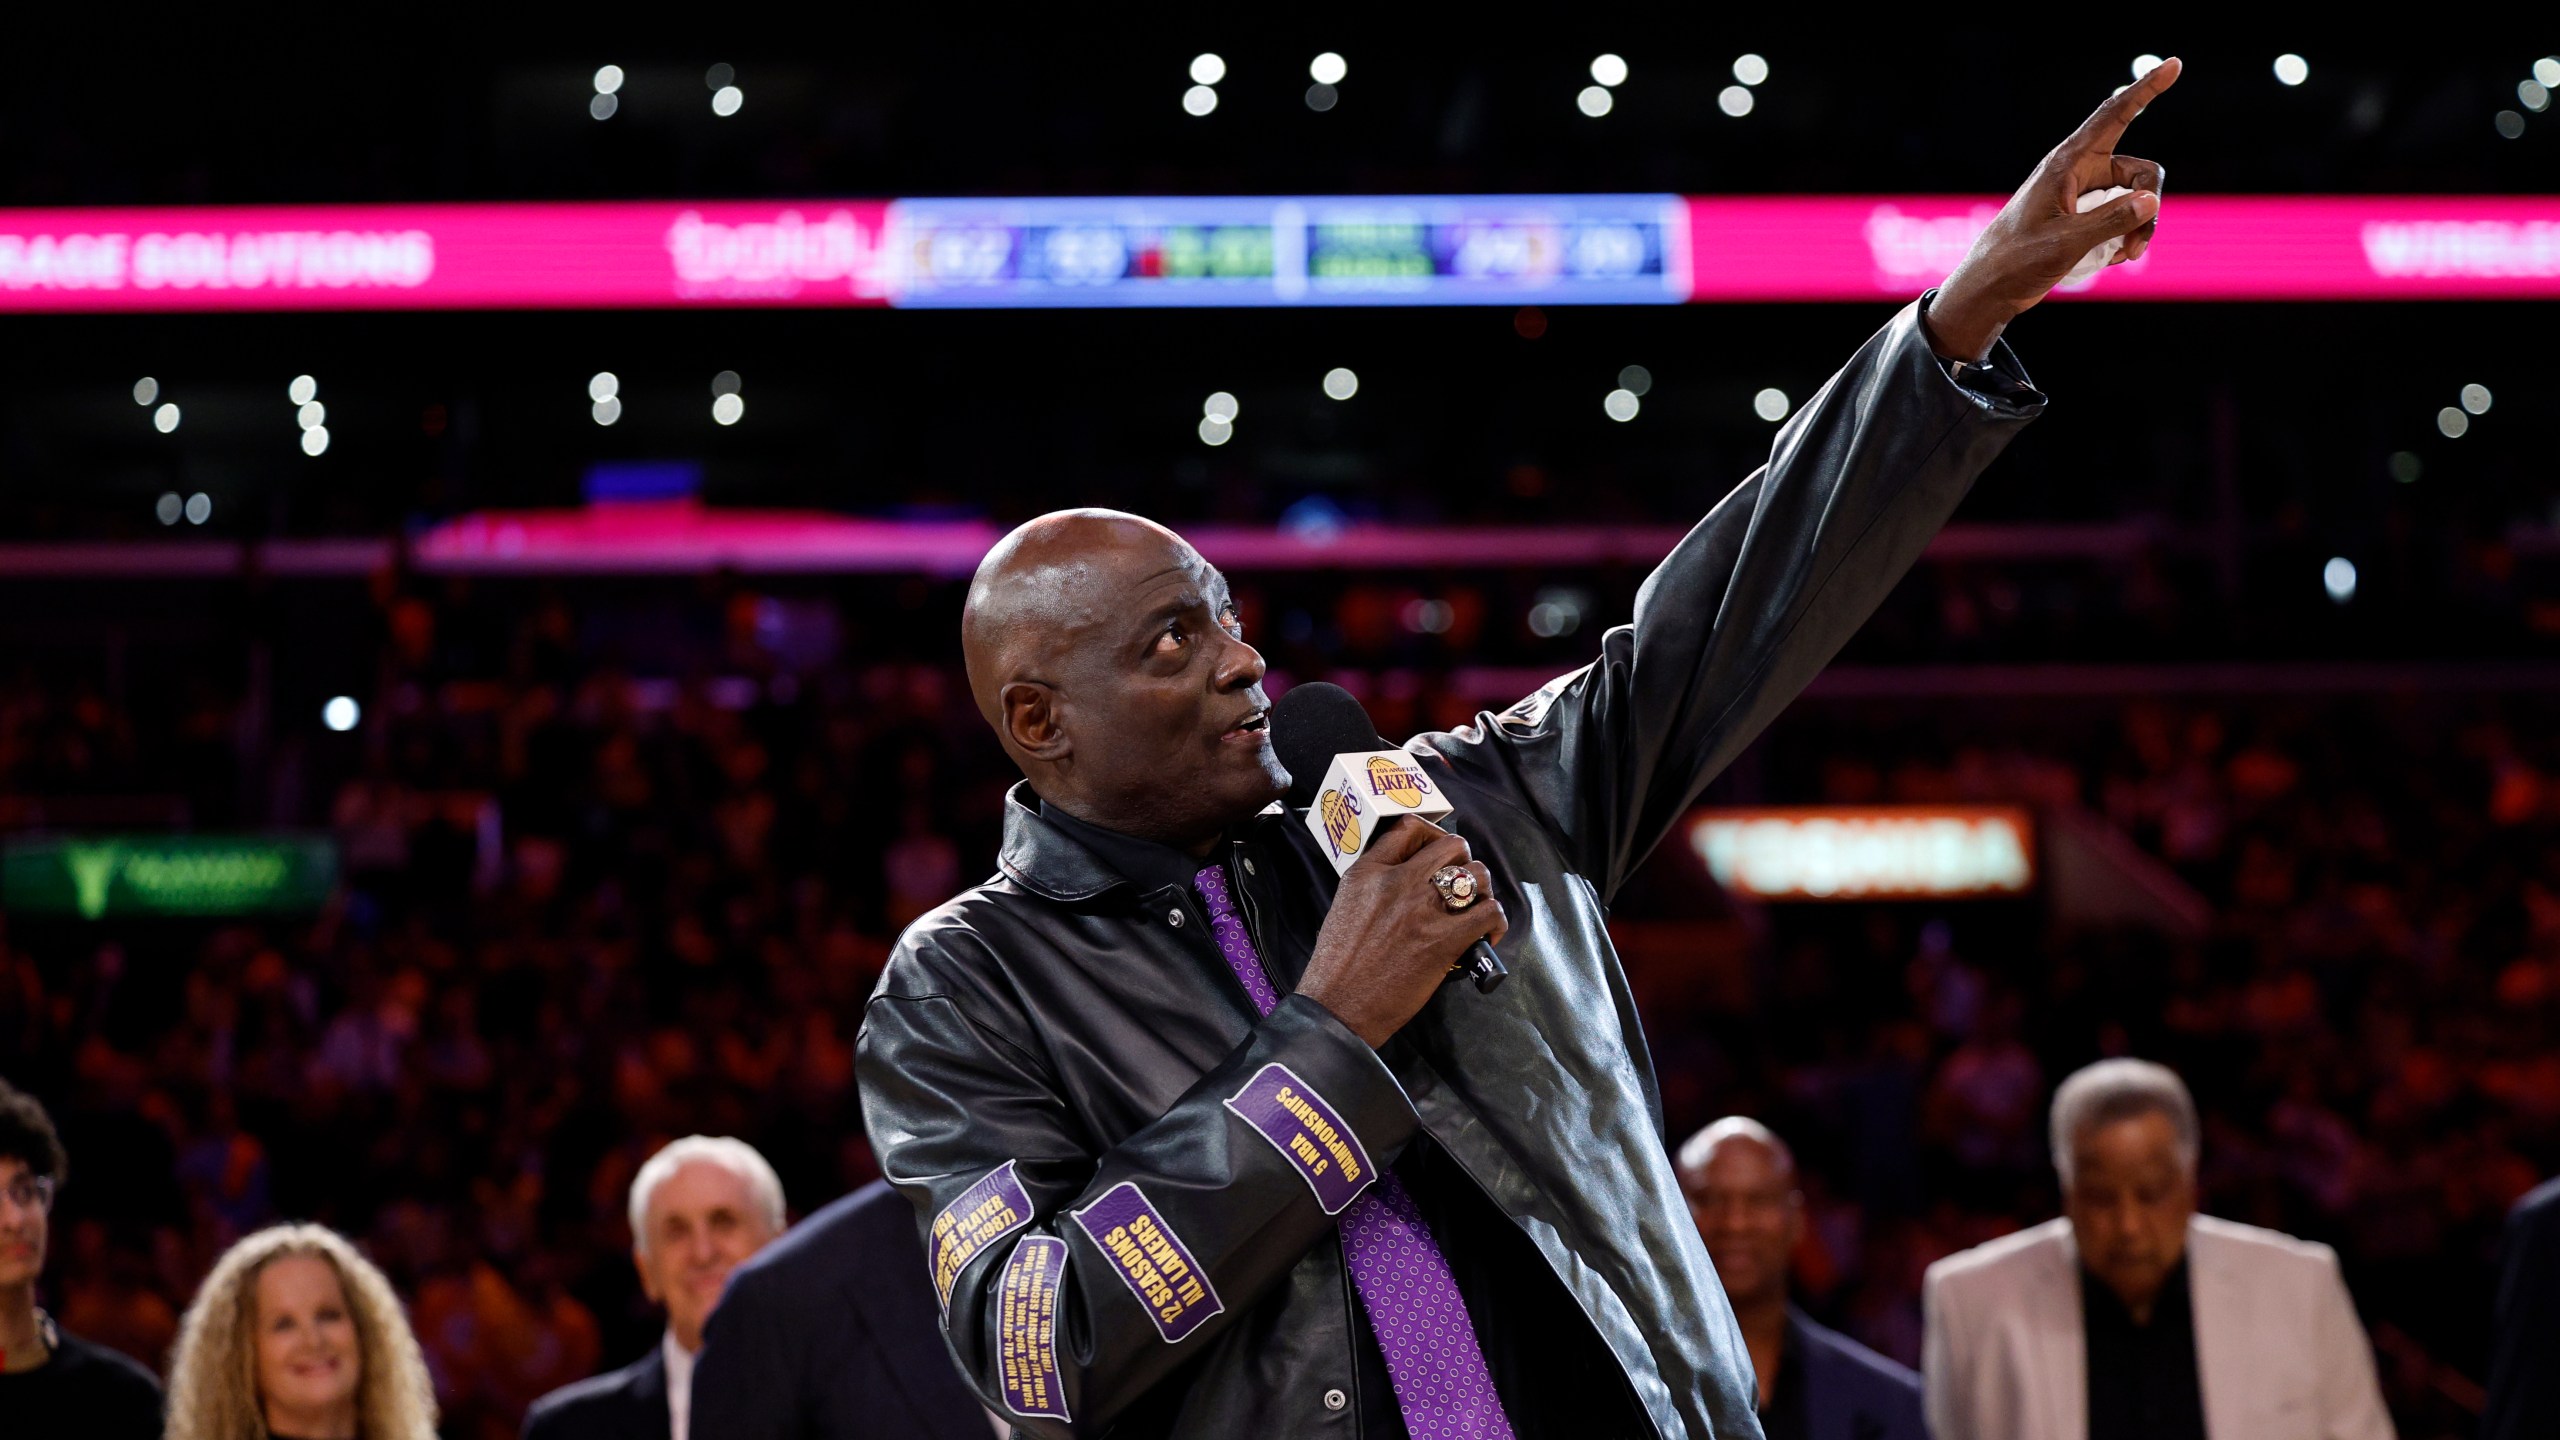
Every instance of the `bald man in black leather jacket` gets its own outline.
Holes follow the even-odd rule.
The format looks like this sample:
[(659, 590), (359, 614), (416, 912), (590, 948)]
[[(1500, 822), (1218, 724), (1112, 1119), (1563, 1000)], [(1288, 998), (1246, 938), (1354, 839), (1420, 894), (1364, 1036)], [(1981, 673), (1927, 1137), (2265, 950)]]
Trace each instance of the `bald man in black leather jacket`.
[[(1110, 512), (1061, 512), (1019, 529), (982, 566), (964, 623), (973, 689), (1027, 780), (1009, 799), (998, 874), (922, 919), (902, 938), (865, 1015), (858, 1061), (867, 1122), (886, 1177), (916, 1204), (951, 1352), (981, 1397), (1035, 1435), (1757, 1437), (1752, 1368), (1663, 1148), (1659, 1097), (1631, 994), (1604, 927), (1610, 897), (1707, 784), (1825, 665), (1916, 559), (1979, 474), (2044, 403), (1997, 334), (2098, 241), (2128, 233), (2139, 256), (2157, 206), (2158, 168), (2112, 152), (2125, 123), (2177, 73), (2174, 62), (2112, 101), (2047, 159), (1944, 288), (1899, 312), (1782, 428), (1768, 464), (1717, 503), (1641, 588), (1633, 622), (1605, 635), (1599, 659), (1504, 711), (1405, 745), (1456, 806), (1449, 827), (1336, 876), (1298, 816), (1264, 810), (1287, 779), (1261, 743), (1261, 663), (1237, 627), (1222, 577), (1169, 530)], [(1394, 1172), (1447, 1261), (1501, 1400), (1499, 1420), (1457, 1428), (1399, 1402), (1336, 1232), (1343, 1185), (1359, 1160)], [(1228, 892), (1278, 1004), (1263, 1015), (1214, 927), (1208, 891)], [(1432, 984), (1477, 932), (1496, 936), (1513, 978), (1490, 994)], [(1475, 868), (1502, 907), (1448, 920), (1427, 879), (1439, 861)], [(1254, 1119), (1276, 1073), (1303, 1127)], [(2075, 196), (2110, 182), (2136, 193), (2081, 216)]]

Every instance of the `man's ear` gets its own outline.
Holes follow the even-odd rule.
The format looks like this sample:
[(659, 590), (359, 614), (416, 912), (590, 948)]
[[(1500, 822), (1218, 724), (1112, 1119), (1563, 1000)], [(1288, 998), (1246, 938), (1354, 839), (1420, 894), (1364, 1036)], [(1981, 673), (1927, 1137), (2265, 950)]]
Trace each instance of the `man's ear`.
[(1073, 746), (1060, 720), (1055, 692), (1045, 683), (1034, 681), (1015, 681), (1003, 686), (998, 698), (1001, 725), (1014, 748), (1027, 757), (1054, 763), (1070, 754)]

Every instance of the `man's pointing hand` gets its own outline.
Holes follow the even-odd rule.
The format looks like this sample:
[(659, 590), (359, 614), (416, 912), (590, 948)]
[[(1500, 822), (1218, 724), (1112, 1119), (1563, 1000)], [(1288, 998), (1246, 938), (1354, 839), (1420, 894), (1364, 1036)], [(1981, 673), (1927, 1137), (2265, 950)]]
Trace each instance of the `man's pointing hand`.
[[(2098, 107), (2075, 132), (2047, 154), (1976, 241), (1964, 261), (1944, 281), (1926, 316), (1926, 328), (1936, 351), (1951, 360), (1982, 361), (2007, 324), (2040, 301), (2090, 249), (2120, 235), (2126, 243), (2112, 264), (2139, 259), (2154, 234), (2164, 173), (2158, 163), (2116, 153), (2116, 145), (2135, 116), (2175, 82), (2183, 66), (2172, 57)], [(2121, 186), (2132, 191), (2084, 214), (2075, 209), (2083, 193)]]

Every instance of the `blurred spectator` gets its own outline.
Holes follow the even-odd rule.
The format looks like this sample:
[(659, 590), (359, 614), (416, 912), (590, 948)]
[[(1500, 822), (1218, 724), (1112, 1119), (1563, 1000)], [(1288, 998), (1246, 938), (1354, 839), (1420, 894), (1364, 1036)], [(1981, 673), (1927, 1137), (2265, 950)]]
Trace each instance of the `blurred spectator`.
[(665, 1434), (672, 1440), (688, 1440), (694, 1368), (703, 1346), (703, 1325), (719, 1301), (733, 1270), (782, 1232), (787, 1220), (781, 1183), (766, 1159), (735, 1138), (695, 1135), (677, 1141), (654, 1154), (633, 1179), (628, 1202), (633, 1260), (648, 1298), (666, 1310), (667, 1325), (658, 1346), (627, 1367), (563, 1388), (536, 1401), (524, 1420), (524, 1440), (605, 1440)]
[(2528, 1440), (2560, 1434), (2560, 1179), (2539, 1187), (2516, 1206), (2509, 1221), (2503, 1254), (2493, 1333), (2493, 1356), (2480, 1440)]
[(983, 1409), (944, 1346), (938, 1305), (912, 1205), (884, 1182), (874, 1182), (813, 1214), (736, 1270), (709, 1321), (693, 1382), (693, 1427), (708, 1440), (984, 1440), (991, 1422), (1000, 1438), (1011, 1424)]
[(46, 1265), (52, 1199), (67, 1174), (66, 1157), (49, 1115), (37, 1100), (0, 1079), (0, 1413), (14, 1433), (46, 1435), (78, 1433), (99, 1440), (156, 1440), (160, 1433), (163, 1399), (156, 1379), (133, 1360), (62, 1330), (36, 1303), (36, 1287)]
[(405, 1314), (387, 1278), (341, 1237), (324, 1227), (297, 1223), (261, 1230), (231, 1247), (214, 1266), (186, 1312), (171, 1363), (168, 1440), (433, 1440), (436, 1410), (424, 1361)]
[(1679, 1181), (1738, 1322), (1757, 1376), (1759, 1417), (1768, 1440), (1927, 1440), (1918, 1375), (1814, 1321), (1788, 1301), (1789, 1259), (1805, 1239), (1804, 1205), (1792, 1152), (1776, 1135), (1752, 1119), (1727, 1116), (1690, 1137), (1678, 1154)]
[(2283, 1440), (2387, 1440), (2394, 1434), (2376, 1383), (2372, 1352), (2329, 1248), (2195, 1214), (2200, 1125), (2190, 1094), (2174, 1072), (2151, 1062), (2118, 1058), (2089, 1066), (2063, 1082), (2052, 1105), (2051, 1144), (2067, 1216), (1937, 1263), (1927, 1274), (1926, 1382), (1932, 1434), (1973, 1440), (2202, 1440), (2209, 1434)]

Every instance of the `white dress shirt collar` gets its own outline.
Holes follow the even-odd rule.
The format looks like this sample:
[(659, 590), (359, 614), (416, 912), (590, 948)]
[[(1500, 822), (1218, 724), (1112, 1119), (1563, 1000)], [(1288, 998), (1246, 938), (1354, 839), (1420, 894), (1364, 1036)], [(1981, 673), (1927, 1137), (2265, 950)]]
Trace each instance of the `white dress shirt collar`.
[(662, 1335), (661, 1352), (664, 1365), (671, 1440), (688, 1440), (688, 1430), (691, 1381), (697, 1357), (695, 1352), (685, 1349), (670, 1329)]

